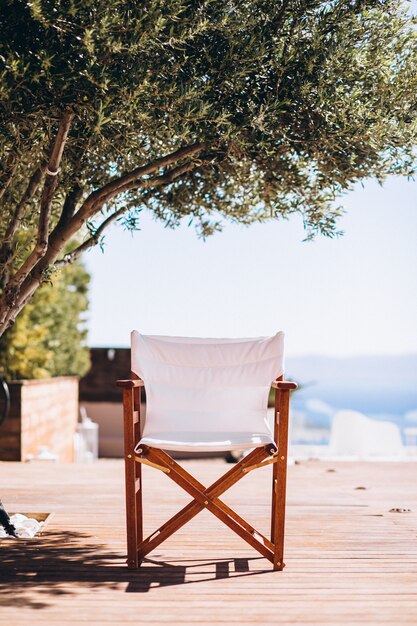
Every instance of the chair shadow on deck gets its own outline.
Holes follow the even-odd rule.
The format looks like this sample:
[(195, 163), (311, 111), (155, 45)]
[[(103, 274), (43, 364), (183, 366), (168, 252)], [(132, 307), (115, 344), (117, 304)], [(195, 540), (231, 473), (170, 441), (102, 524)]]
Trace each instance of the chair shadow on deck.
[[(259, 574), (272, 571), (270, 567), (260, 568), (255, 571), (250, 571), (250, 562), (263, 561), (262, 557), (244, 558), (209, 560), (191, 560), (187, 565), (172, 564), (165, 561), (147, 558), (143, 561), (142, 567), (134, 572), (133, 579), (129, 582), (126, 592), (146, 592), (153, 586), (166, 586), (190, 584), (228, 578), (234, 578)], [(187, 563), (187, 560), (182, 559), (176, 563)]]
[[(24, 608), (41, 609), (51, 606), (53, 599), (62, 596), (76, 594), (79, 589), (95, 591), (118, 590), (122, 593), (146, 593), (154, 587), (194, 584), (211, 580), (255, 575), (270, 571), (270, 566), (262, 557), (209, 560), (180, 560), (169, 562), (155, 558), (146, 558), (138, 570), (127, 570), (125, 563), (125, 555), (121, 553), (111, 552), (106, 544), (92, 543), (91, 535), (73, 531), (64, 532), (48, 531), (47, 533), (31, 540), (22, 540), (2, 539), (0, 546), (0, 607), (11, 606)], [(251, 565), (255, 568), (252, 572)]]

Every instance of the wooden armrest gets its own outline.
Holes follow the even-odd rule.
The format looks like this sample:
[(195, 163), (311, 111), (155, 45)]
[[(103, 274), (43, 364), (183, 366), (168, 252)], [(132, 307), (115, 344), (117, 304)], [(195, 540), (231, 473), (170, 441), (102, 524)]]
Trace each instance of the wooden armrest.
[(126, 389), (131, 389), (137, 387), (143, 387), (144, 385), (144, 381), (140, 379), (123, 379), (121, 380), (117, 380), (116, 383), (117, 386)]
[(276, 389), (281, 390), (293, 390), (297, 389), (298, 385), (295, 382), (291, 381), (274, 381), (271, 386)]

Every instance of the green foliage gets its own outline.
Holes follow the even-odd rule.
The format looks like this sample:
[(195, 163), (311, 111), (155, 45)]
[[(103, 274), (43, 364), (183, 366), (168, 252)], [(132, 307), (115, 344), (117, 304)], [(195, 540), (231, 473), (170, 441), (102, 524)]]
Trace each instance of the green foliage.
[[(4, 157), (4, 177), (10, 165), (18, 166), (3, 204), (6, 217), (21, 197), (33, 168), (41, 161), (55, 133), (63, 109), (68, 106), (75, 115), (63, 160), (53, 211), (56, 224), (65, 196), (78, 184), (87, 195), (113, 177), (188, 144), (204, 140), (206, 148), (201, 166), (169, 185), (130, 191), (107, 205), (106, 212), (124, 203), (129, 211), (123, 222), (128, 228), (137, 226), (137, 210), (146, 207), (171, 227), (186, 215), (204, 235), (219, 228), (224, 218), (245, 223), (300, 214), (310, 235), (318, 232), (334, 235), (340, 210), (332, 202), (355, 183), (372, 175), (381, 181), (389, 174), (413, 175), (416, 166), (415, 151), (417, 96), (417, 47), (415, 23), (400, 0), (151, 0), (144, 2), (112, 0), (3, 0), (0, 9), (0, 115), (0, 151)], [(36, 194), (26, 211), (22, 224), (32, 224), (40, 198)]]
[(43, 378), (53, 376), (75, 375), (82, 376), (87, 372), (90, 366), (89, 351), (86, 345), (87, 331), (85, 327), (85, 315), (88, 305), (87, 295), (89, 280), (89, 275), (79, 262), (59, 270), (51, 276), (51, 283), (44, 283), (38, 290), (17, 318), (15, 324), (0, 338), (0, 368), (8, 379), (35, 378)]

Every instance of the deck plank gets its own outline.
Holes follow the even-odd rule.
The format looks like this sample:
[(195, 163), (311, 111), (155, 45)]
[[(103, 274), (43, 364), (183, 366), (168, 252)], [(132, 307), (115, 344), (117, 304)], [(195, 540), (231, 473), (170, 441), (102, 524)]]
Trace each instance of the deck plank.
[[(417, 624), (417, 491), (415, 487), (416, 464), (410, 463), (358, 463), (304, 462), (289, 468), (286, 551), (284, 572), (271, 572), (271, 564), (205, 510), (151, 554), (138, 572), (125, 568), (123, 469), (121, 461), (101, 461), (94, 465), (79, 466), (63, 465), (0, 463), (1, 495), (9, 510), (53, 513), (39, 538), (28, 540), (0, 540), (0, 623), (16, 626), (42, 623), (47, 626), (78, 624), (206, 624)], [(270, 467), (253, 472), (224, 495), (224, 500), (266, 535), (269, 527)], [(149, 534), (190, 499), (160, 472), (144, 467), (145, 529)], [(206, 485), (211, 483), (228, 468), (220, 460), (184, 461), (184, 466)], [(392, 508), (412, 509), (405, 513), (389, 513)]]

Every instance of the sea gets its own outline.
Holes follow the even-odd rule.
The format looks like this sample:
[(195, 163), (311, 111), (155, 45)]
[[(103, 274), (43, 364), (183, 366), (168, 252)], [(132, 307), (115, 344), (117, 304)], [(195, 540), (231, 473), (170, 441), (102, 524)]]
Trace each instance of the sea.
[(338, 411), (347, 409), (360, 412), (372, 420), (392, 422), (399, 428), (404, 445), (417, 445), (417, 355), (397, 355), (378, 357), (354, 357), (347, 359), (338, 359), (320, 356), (298, 357), (287, 360), (287, 377), (296, 381), (300, 388), (292, 394), (292, 444), (328, 444), (333, 419)]

